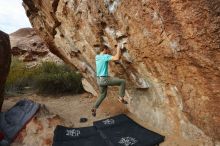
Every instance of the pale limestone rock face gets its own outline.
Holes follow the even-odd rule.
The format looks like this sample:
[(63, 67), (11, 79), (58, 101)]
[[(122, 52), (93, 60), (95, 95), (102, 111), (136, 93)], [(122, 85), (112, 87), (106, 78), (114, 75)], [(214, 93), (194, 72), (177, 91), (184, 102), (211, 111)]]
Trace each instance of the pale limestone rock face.
[(220, 16), (220, 0), (214, 0), (210, 1), (206, 0), (189, 1), (181, 0), (144, 0), (140, 1), (134, 0), (54, 0), (23, 0), (27, 14), (33, 26), (49, 45), (52, 52), (61, 58), (67, 63), (79, 69), (87, 80), (96, 91), (98, 90), (95, 78), (95, 60), (96, 50), (100, 44), (105, 44), (109, 46), (114, 54), (116, 45), (124, 44), (123, 55), (121, 61), (110, 63), (110, 75), (125, 78), (127, 81), (127, 93), (130, 98), (129, 110), (152, 125), (161, 129), (169, 133), (176, 133), (193, 140), (202, 139), (208, 145), (211, 143), (209, 137), (220, 139), (220, 109), (219, 86), (220, 82), (219, 73)]

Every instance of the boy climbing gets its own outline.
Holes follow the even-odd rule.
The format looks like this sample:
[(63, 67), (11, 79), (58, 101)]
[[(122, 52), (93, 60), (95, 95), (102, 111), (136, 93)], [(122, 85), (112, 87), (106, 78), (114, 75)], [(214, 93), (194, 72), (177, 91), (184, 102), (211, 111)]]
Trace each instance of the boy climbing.
[(115, 61), (120, 59), (121, 55), (121, 50), (119, 46), (117, 46), (117, 52), (114, 56), (110, 55), (110, 51), (108, 47), (104, 45), (101, 48), (100, 46), (100, 51), (98, 55), (96, 55), (96, 69), (97, 81), (99, 88), (99, 97), (98, 97), (96, 102), (91, 111), (93, 116), (96, 116), (96, 110), (105, 98), (107, 94), (107, 90), (108, 86), (119, 86), (119, 93), (118, 100), (123, 103), (126, 104), (127, 104), (127, 102), (124, 97), (125, 97), (125, 81), (126, 80), (113, 77), (109, 77), (108, 74), (108, 62), (111, 61)]

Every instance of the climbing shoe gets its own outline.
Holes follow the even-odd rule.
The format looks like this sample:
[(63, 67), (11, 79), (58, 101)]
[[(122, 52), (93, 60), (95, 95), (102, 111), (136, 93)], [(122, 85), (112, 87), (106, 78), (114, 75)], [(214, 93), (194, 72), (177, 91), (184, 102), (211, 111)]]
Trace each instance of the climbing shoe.
[(96, 115), (96, 109), (94, 108), (91, 109), (92, 115), (94, 118)]

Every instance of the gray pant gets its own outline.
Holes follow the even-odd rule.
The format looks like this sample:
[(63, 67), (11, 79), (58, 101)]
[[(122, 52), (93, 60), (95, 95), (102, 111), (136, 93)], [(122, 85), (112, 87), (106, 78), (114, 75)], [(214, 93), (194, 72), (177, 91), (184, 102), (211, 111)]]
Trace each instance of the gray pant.
[(120, 79), (115, 77), (98, 77), (97, 80), (97, 82), (99, 86), (99, 96), (94, 106), (94, 108), (98, 108), (99, 106), (105, 98), (107, 94), (108, 85), (109, 86), (119, 86), (119, 95), (120, 97), (124, 97), (125, 95), (125, 81), (124, 79)]

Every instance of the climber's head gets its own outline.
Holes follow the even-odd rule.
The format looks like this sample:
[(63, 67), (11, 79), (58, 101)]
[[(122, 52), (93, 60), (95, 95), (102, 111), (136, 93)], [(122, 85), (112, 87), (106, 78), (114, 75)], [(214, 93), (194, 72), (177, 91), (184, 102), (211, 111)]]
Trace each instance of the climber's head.
[(108, 46), (106, 45), (102, 45), (100, 48), (100, 54), (109, 54), (110, 52), (110, 50)]

